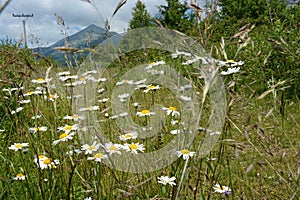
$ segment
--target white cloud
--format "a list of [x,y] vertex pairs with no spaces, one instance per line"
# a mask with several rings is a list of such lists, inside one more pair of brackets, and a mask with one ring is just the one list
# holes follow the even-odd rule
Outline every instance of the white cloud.
[[[101,18],[93,7],[88,3],[78,0],[12,0],[6,8],[0,15],[0,39],[3,39],[7,37],[18,40],[23,33],[22,20],[12,16],[12,13],[19,14],[29,14],[33,13],[34,17],[26,19],[26,23],[27,41],[29,46],[33,46],[30,43],[30,34],[40,38],[39,46],[46,46],[57,41],[62,38],[61,33],[61,28],[56,23],[55,13],[63,17],[65,23],[69,28],[69,34],[72,34],[92,24],[102,27],[104,27]],[[132,16],[132,10],[137,0],[127,0],[127,2],[118,12],[111,21],[111,31],[122,32],[127,29],[128,23]],[[119,0],[93,0],[95,1],[103,19],[110,18]],[[158,11],[157,6],[160,5],[165,4],[165,1],[159,0],[142,0],[146,5],[148,10],[153,17]]]

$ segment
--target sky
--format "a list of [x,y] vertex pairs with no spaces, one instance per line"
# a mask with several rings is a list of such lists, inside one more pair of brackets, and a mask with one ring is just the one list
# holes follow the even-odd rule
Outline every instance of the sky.
[[[109,19],[120,0],[94,0],[101,14],[101,18],[95,8],[89,3],[79,0],[12,0],[0,15],[0,39],[2,40],[8,37],[17,41],[23,34],[23,29],[22,18],[15,17],[11,14],[32,14],[35,16],[27,18],[26,22],[26,27],[27,43],[29,47],[44,46],[48,46],[63,38],[61,34],[62,27],[57,24],[55,14],[59,15],[64,19],[66,26],[70,27],[67,32],[71,35],[79,31],[92,24],[102,27],[104,27],[102,18],[104,19],[108,18]],[[128,27],[128,23],[132,16],[132,9],[137,1],[138,0],[127,0],[127,2],[116,14],[111,21],[111,31],[115,31],[119,33],[124,32]],[[145,5],[152,16],[158,13],[158,5],[166,4],[164,0],[142,0]],[[38,44],[34,38],[39,38]],[[1,6],[4,0],[0,0]]]

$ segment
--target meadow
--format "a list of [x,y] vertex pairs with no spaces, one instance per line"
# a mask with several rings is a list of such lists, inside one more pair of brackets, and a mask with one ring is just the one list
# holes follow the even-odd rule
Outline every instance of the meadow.
[[[257,34],[255,26],[247,26],[245,30],[236,29],[236,40],[242,39],[242,42],[232,43],[229,38],[222,38],[212,46],[210,55],[196,45],[185,51],[174,48],[178,45],[183,48],[185,43],[177,38],[174,46],[139,49],[138,44],[139,37],[129,35],[120,48],[127,49],[116,56],[112,46],[108,43],[93,50],[89,49],[93,55],[74,67],[67,59],[68,67],[61,67],[49,58],[39,57],[29,49],[23,48],[17,43],[6,41],[1,44],[0,55],[0,117],[0,199],[143,199],[161,200],[168,199],[299,199],[300,157],[300,138],[299,134],[300,122],[300,103],[297,95],[288,90],[298,84],[293,75],[288,79],[268,78],[266,73],[260,71],[266,70],[271,54],[259,46],[262,40]],[[155,38],[156,45],[163,41],[168,38]],[[191,39],[177,32],[179,38]],[[152,45],[150,37],[143,40]],[[279,45],[285,45],[282,38]]]

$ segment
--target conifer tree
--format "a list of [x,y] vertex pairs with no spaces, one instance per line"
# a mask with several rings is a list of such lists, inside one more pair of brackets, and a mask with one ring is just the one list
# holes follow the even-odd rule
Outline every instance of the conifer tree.
[[148,12],[144,3],[139,0],[138,0],[134,8],[133,7],[132,18],[129,23],[130,30],[131,29],[139,28],[143,27],[147,27],[151,26],[151,16],[149,12]]

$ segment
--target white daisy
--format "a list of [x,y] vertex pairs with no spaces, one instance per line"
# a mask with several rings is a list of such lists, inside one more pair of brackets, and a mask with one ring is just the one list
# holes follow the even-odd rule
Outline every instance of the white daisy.
[[132,139],[136,139],[138,134],[135,132],[129,132],[123,135],[120,135],[119,138],[120,140],[124,141]]
[[159,90],[160,88],[160,86],[159,85],[153,86],[155,85],[148,85],[144,91],[142,92],[147,93],[151,90],[152,91]]
[[80,108],[79,111],[92,111],[99,110],[99,106],[88,106],[90,107]]
[[164,185],[167,185],[168,184],[172,186],[175,186],[176,184],[174,181],[177,179],[174,177],[169,178],[168,176],[160,176],[162,177],[158,177],[158,183],[160,183]]
[[134,81],[132,80],[123,80],[121,81],[116,83],[117,86],[125,84],[130,84],[130,85],[134,84]]
[[15,143],[9,147],[8,148],[8,149],[16,151],[20,150],[24,147],[28,147],[29,145],[29,143]]
[[47,83],[51,81],[53,79],[49,78],[51,79],[37,78],[39,79],[33,80],[30,82],[41,84]]
[[86,144],[82,145],[81,150],[86,152],[85,153],[87,156],[87,154],[91,154],[99,149],[100,145],[101,144],[96,144],[96,141],[94,141],[92,145],[90,145]]
[[62,127],[60,127],[56,128],[60,131],[65,131],[63,132],[69,133],[69,132],[78,130],[79,127],[78,124],[71,125],[67,125],[66,123],[66,125]]
[[188,159],[190,157],[195,156],[193,155],[197,152],[193,152],[186,149],[184,149],[180,151],[176,151],[176,155],[177,153],[178,157],[181,157],[182,156],[184,160]]
[[143,152],[144,152],[145,149],[143,144],[135,143],[133,143],[129,144],[127,143],[123,145],[123,149],[129,152],[131,152],[135,154],[138,154],[138,151]]
[[154,113],[156,112],[151,112],[148,110],[142,110],[141,112],[137,112],[136,115],[141,116],[148,116],[156,114]]
[[228,70],[227,71],[223,71],[222,70],[221,75],[228,75],[236,73],[240,71],[240,67],[235,67],[233,68],[228,68]]
[[66,142],[64,141],[72,140],[74,135],[75,135],[75,132],[66,132],[60,135],[58,140],[53,141],[53,143],[51,144],[55,145],[60,142]]
[[179,116],[180,115],[180,111],[179,113],[176,108],[172,106],[168,107],[170,108],[163,107],[162,109],[167,111],[167,115],[170,115],[171,113],[171,116]]
[[16,175],[17,176],[12,179],[14,180],[25,180],[26,176],[24,174],[20,173]]
[[39,131],[43,132],[47,131],[47,127],[43,126],[39,127],[33,127],[29,128],[29,131],[35,133]]
[[103,159],[107,159],[108,157],[108,156],[100,152],[98,153],[97,153],[92,157],[87,157],[87,160],[93,160],[97,162],[101,162]]
[[121,154],[121,151],[120,151],[122,147],[122,145],[118,144],[114,144],[111,142],[107,143],[103,144],[105,145],[101,145],[105,150],[105,151],[109,153],[109,155],[111,155],[115,153],[120,154]]
[[214,188],[215,192],[219,193],[223,193],[228,195],[229,193],[230,195],[231,189],[227,186],[222,186],[224,185],[221,186],[220,184],[216,184],[215,186],[214,184],[213,190]]

